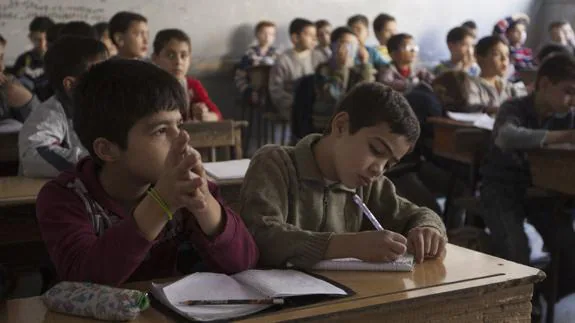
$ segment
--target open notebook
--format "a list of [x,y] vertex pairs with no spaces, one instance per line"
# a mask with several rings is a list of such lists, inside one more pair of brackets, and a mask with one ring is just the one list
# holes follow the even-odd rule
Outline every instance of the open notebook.
[[180,302],[191,300],[213,300],[246,299],[278,298],[308,295],[322,295],[347,296],[348,292],[326,281],[296,270],[249,270],[231,276],[213,273],[195,273],[173,283],[167,284],[153,284],[151,292],[162,303],[181,315],[190,319],[205,321],[222,320],[249,315],[263,310],[273,305],[200,305],[194,306],[180,305]]
[[413,255],[405,255],[392,262],[380,263],[365,262],[354,258],[348,258],[325,260],[319,262],[312,268],[315,270],[350,271],[413,271],[414,259]]
[[242,159],[238,160],[233,160],[220,162],[216,162],[204,163],[204,168],[207,174],[211,177],[216,180],[226,180],[243,179],[248,168],[250,163],[250,159]]

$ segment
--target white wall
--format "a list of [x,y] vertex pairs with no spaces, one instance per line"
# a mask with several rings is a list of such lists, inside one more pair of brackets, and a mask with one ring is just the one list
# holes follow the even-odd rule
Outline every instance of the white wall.
[[[284,48],[288,46],[287,26],[292,18],[299,16],[314,20],[322,18],[328,19],[335,25],[343,25],[350,14],[365,13],[371,20],[380,12],[387,12],[397,16],[401,31],[412,33],[420,43],[422,50],[422,61],[434,61],[436,57],[443,58],[448,55],[444,40],[446,32],[452,27],[467,19],[474,19],[480,26],[480,35],[489,33],[495,21],[500,18],[514,12],[529,10],[532,0],[243,0],[100,0],[0,0],[0,32],[8,41],[6,60],[8,64],[12,63],[18,54],[30,47],[26,37],[28,24],[33,16],[43,14],[51,16],[58,21],[81,19],[93,23],[109,19],[118,10],[132,10],[141,13],[149,18],[152,38],[157,30],[170,27],[178,27],[189,33],[192,39],[195,63],[202,62],[209,63],[223,57],[228,58],[239,57],[251,40],[253,26],[258,20],[265,19],[277,22],[279,26],[279,45]],[[370,42],[375,43],[373,36]]]

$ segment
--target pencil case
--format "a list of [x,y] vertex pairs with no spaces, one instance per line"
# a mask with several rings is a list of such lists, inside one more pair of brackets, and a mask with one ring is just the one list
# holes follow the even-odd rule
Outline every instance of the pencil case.
[[60,282],[54,286],[43,295],[42,298],[47,308],[53,311],[67,314],[94,318],[102,320],[117,321],[126,321],[135,319],[141,312],[148,308],[150,303],[147,293],[135,290],[115,288],[107,286],[89,283],[79,282]]

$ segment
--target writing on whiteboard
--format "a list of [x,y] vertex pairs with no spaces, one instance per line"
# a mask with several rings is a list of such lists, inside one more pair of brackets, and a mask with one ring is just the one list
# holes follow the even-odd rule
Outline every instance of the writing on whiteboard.
[[90,6],[74,4],[65,5],[59,4],[47,4],[41,0],[10,0],[6,3],[0,3],[0,27],[3,27],[12,22],[17,21],[24,21],[27,23],[37,16],[48,16],[57,21],[81,20],[90,22],[107,21],[109,18],[104,9],[107,0],[99,0],[90,2]]

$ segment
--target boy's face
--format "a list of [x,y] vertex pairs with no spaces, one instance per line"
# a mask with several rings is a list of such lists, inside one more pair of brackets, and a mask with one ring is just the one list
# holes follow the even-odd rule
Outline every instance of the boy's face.
[[336,54],[343,50],[347,53],[346,64],[347,67],[353,67],[355,63],[355,59],[358,52],[359,44],[358,40],[356,36],[352,34],[346,33],[340,39],[335,46],[335,53],[332,55],[338,55]]
[[46,38],[46,32],[42,32],[36,31],[29,34],[29,38],[33,45],[33,50],[41,54],[42,55],[44,55],[47,50],[48,46],[48,44]]
[[304,28],[300,35],[295,35],[295,42],[294,42],[296,46],[297,47],[302,50],[309,50],[315,47],[315,45],[317,41],[317,37],[316,30],[315,26],[309,26]]
[[482,73],[488,76],[498,76],[503,77],[506,75],[509,65],[509,47],[500,42],[493,47],[485,57],[477,56],[477,61],[480,66]]
[[402,43],[398,50],[390,54],[394,62],[398,64],[412,64],[415,60],[417,56],[419,49],[415,42],[413,38],[406,38]]
[[452,58],[457,61],[463,61],[467,60],[468,61],[472,59],[474,54],[474,38],[470,36],[466,36],[464,39],[459,42],[453,43],[448,43],[448,47],[450,51]]
[[[336,135],[336,142],[334,146],[335,164],[336,171],[339,181],[349,188],[355,188],[367,185],[371,182],[380,178],[389,168],[398,163],[401,158],[408,152],[411,146],[405,136],[391,133],[388,123],[383,122],[376,126],[363,128],[352,135],[349,134],[349,126],[347,113],[342,112],[343,116],[338,116],[333,123],[337,125],[332,131],[332,135]],[[342,120],[336,120],[338,117]]]
[[376,32],[376,36],[378,40],[381,45],[386,45],[388,40],[397,33],[397,22],[395,21],[388,21],[385,25],[383,29],[380,31]]
[[515,46],[518,45],[522,45],[525,41],[527,36],[526,31],[526,27],[524,24],[518,23],[511,30],[510,28],[506,34],[506,35],[511,45]]
[[148,45],[148,33],[149,35],[148,27],[146,22],[139,21],[135,21],[131,23],[129,28],[125,33],[121,35],[120,40],[118,43],[118,50],[121,55],[125,57],[136,58],[142,58],[147,55]]
[[160,111],[142,119],[135,123],[128,132],[127,145],[125,150],[121,150],[117,162],[122,169],[133,178],[139,181],[144,185],[150,183],[155,183],[164,169],[164,164],[172,142],[179,134],[182,121],[182,117],[178,109],[171,111]]
[[329,46],[330,42],[330,38],[332,29],[330,25],[320,28],[322,29],[317,30],[317,34],[318,42],[320,46],[325,47]]
[[547,77],[543,77],[539,82],[539,87],[537,91],[537,95],[542,95],[545,101],[554,113],[566,113],[575,110],[575,80],[567,80],[554,83],[550,81]]
[[567,45],[567,39],[565,31],[562,27],[555,27],[550,30],[550,35],[551,41],[555,42],[555,43],[563,45]]
[[185,79],[187,73],[190,66],[191,58],[191,50],[189,44],[184,41],[180,41],[176,39],[171,39],[164,47],[159,54],[154,54],[152,58],[154,63],[177,78],[181,80]]
[[363,23],[359,22],[357,22],[351,26],[352,31],[356,34],[358,38],[360,43],[364,45],[369,35],[369,31],[367,27]]
[[259,30],[256,35],[258,43],[260,47],[267,47],[271,46],[274,42],[276,37],[276,28],[272,26],[267,26],[269,27],[264,27]]
[[0,74],[3,73],[5,68],[4,61],[5,45],[1,43],[0,44]]

